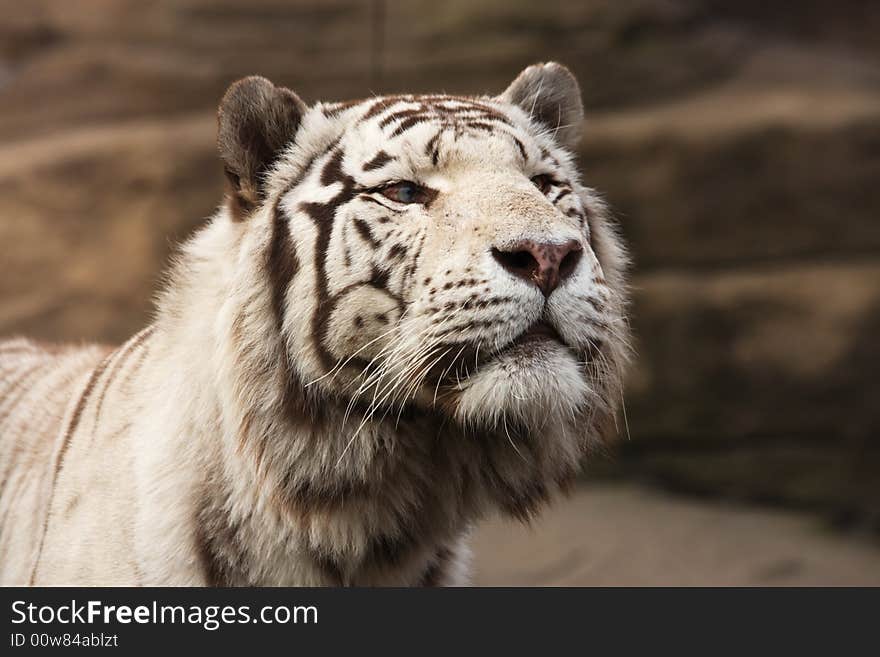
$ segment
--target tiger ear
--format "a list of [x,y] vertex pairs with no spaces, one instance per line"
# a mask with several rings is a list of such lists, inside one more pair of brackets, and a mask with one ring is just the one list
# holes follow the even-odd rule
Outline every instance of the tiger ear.
[[504,92],[500,96],[501,100],[518,106],[535,121],[552,131],[556,139],[565,146],[571,148],[575,146],[580,137],[584,113],[579,85],[573,74],[566,67],[554,62],[529,66],[523,70]]
[[234,217],[239,218],[254,208],[263,200],[262,177],[287,144],[293,140],[307,107],[292,90],[274,85],[268,80],[259,76],[250,76],[237,81],[231,85],[223,97],[218,110],[218,149],[231,189],[231,205]]

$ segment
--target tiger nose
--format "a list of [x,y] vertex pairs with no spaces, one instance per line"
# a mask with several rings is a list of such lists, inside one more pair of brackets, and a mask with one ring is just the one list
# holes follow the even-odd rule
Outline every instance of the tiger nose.
[[492,254],[495,259],[505,270],[518,277],[533,283],[541,290],[544,296],[548,297],[559,285],[564,280],[574,272],[582,254],[583,247],[577,240],[570,240],[560,244],[537,242],[530,240],[525,240],[508,247],[492,249]]

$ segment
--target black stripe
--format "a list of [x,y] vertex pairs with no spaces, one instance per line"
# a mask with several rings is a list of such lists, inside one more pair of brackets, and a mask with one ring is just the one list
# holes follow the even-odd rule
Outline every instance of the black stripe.
[[330,308],[326,267],[327,254],[337,209],[356,195],[354,179],[343,172],[342,168],[343,150],[337,149],[330,157],[324,166],[321,175],[321,183],[327,187],[340,182],[342,187],[335,197],[324,203],[305,202],[300,206],[309,216],[316,226],[318,233],[315,243],[314,263],[316,278],[316,309],[312,317],[312,337],[314,346],[323,366],[328,370],[333,367],[334,360],[324,347],[324,337],[326,333]]
[[395,112],[388,115],[380,121],[379,128],[383,129],[395,121],[407,119],[415,117],[426,116],[428,111],[424,105],[420,104],[418,108],[410,108]]
[[571,194],[572,190],[569,188],[563,188],[556,197],[553,203],[557,203],[561,200],[567,196]]
[[359,217],[354,219],[354,225],[360,235],[372,248],[376,249],[381,245],[373,236],[368,225]]
[[360,119],[361,122],[366,121],[382,113],[382,112],[396,104],[407,101],[409,97],[397,95],[399,96],[390,96],[379,98]]
[[281,206],[281,196],[274,206],[270,246],[267,256],[267,272],[269,277],[272,297],[272,307],[278,330],[283,333],[284,320],[286,313],[286,296],[290,285],[300,265],[290,236],[290,223]]
[[528,156],[525,148],[521,140],[516,137],[511,135],[521,155],[524,162],[528,162]]
[[395,130],[391,133],[390,138],[396,138],[416,125],[428,122],[432,119],[427,115],[419,115],[417,116],[413,116],[400,123]]
[[395,159],[394,157],[389,155],[386,151],[380,150],[375,157],[363,165],[363,171],[370,171],[378,169]]
[[439,149],[437,145],[442,132],[441,128],[427,143],[425,149],[425,154],[431,156],[433,166],[437,166],[439,159]]

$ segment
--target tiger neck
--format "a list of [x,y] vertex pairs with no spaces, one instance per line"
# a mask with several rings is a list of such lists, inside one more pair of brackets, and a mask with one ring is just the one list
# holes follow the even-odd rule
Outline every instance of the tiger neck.
[[[223,472],[215,471],[206,481],[206,494],[199,512],[199,527],[208,530],[198,536],[207,576],[217,584],[259,584],[265,581],[339,585],[416,584],[439,578],[437,567],[476,514],[477,504],[459,491],[477,488],[472,481],[465,482],[456,459],[443,458],[439,453],[444,440],[424,418],[404,418],[396,428],[387,420],[357,429],[362,419],[356,412],[346,419],[339,406],[312,418],[310,426],[292,426],[274,435],[252,432],[236,454],[226,454]],[[327,449],[327,444],[364,438],[369,447],[353,445],[343,457],[336,456],[340,448]],[[246,555],[274,555],[260,564]],[[411,439],[412,449],[401,443]]]

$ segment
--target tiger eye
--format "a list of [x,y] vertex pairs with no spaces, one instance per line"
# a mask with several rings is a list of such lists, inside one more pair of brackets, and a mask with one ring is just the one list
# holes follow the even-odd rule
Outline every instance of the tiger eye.
[[403,181],[385,187],[380,191],[383,195],[393,201],[405,204],[424,203],[427,199],[428,195],[425,189],[415,183],[408,181]]
[[542,193],[547,194],[554,184],[554,181],[549,174],[541,174],[531,178],[531,181]]

